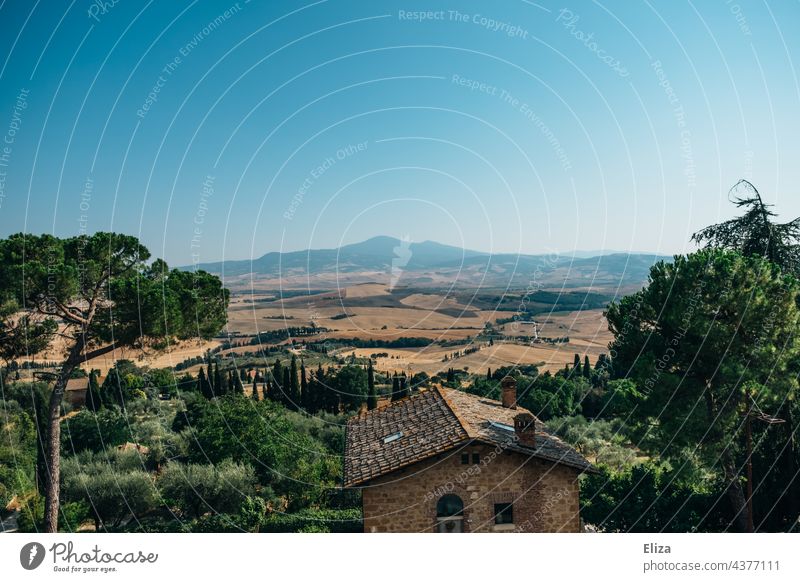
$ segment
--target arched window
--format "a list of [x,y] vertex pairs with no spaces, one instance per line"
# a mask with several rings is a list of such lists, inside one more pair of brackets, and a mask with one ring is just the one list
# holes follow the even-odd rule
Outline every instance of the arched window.
[[463,531],[463,525],[464,505],[462,499],[458,496],[454,494],[446,494],[438,500],[436,507],[437,517],[437,522],[436,531],[442,533],[457,533]]

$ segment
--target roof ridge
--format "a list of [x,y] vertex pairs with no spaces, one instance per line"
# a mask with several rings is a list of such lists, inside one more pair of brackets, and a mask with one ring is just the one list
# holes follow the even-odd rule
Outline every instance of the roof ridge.
[[458,422],[469,438],[476,438],[477,434],[472,427],[472,425],[466,422],[457,412],[457,407],[452,403],[447,395],[443,391],[443,387],[439,385],[433,387],[434,388],[450,411]]

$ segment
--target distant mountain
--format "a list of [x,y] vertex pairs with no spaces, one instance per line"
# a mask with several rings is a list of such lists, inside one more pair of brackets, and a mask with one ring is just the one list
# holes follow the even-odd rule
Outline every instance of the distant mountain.
[[345,245],[337,249],[314,249],[281,253],[273,251],[253,260],[232,260],[196,265],[201,269],[224,276],[226,283],[246,275],[259,279],[303,280],[311,283],[318,278],[330,284],[331,276],[352,283],[382,280],[392,285],[417,286],[520,287],[625,288],[641,286],[646,280],[650,266],[658,260],[671,258],[663,255],[632,253],[604,253],[600,251],[594,256],[583,257],[583,253],[556,255],[530,255],[507,253],[492,254],[464,249],[431,241],[417,243],[379,235],[359,243]]

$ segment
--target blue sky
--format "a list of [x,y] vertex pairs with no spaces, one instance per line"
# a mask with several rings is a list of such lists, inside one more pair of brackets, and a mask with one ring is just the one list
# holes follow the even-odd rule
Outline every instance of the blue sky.
[[800,51],[798,2],[539,2],[226,2],[4,0],[0,6],[0,235],[21,231],[67,235],[109,229],[138,235],[153,252],[174,264],[258,256],[268,251],[332,247],[382,234],[443,242],[480,250],[535,252],[610,249],[672,253],[690,249],[689,235],[703,226],[732,216],[727,191],[740,177],[752,180],[785,220],[800,215],[798,152],[800,86],[794,60]]

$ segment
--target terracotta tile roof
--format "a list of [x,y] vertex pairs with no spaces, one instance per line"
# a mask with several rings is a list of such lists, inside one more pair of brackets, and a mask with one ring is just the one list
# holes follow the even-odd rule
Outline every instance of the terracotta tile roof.
[[537,419],[536,446],[532,448],[518,443],[513,431],[497,425],[513,426],[514,415],[528,411],[522,408],[511,409],[503,407],[500,402],[483,398],[453,389],[434,387],[388,406],[351,418],[347,425],[344,466],[344,483],[346,487],[355,486],[473,440],[500,445],[508,449],[556,463],[560,463],[581,470],[593,470],[589,462],[568,445],[546,431]]

